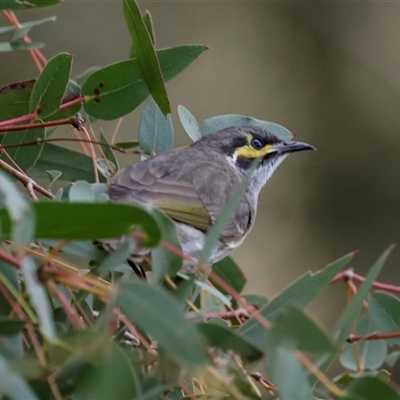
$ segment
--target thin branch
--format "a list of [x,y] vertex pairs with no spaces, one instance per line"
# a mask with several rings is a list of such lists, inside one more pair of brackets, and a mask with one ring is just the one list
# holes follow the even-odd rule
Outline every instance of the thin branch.
[[396,338],[400,338],[400,331],[395,331],[397,332],[383,333],[373,333],[366,335],[362,335],[352,334],[348,337],[346,341],[349,343],[353,343],[358,341],[373,340],[391,339]]
[[83,126],[82,125],[81,130],[84,134],[86,137],[87,143],[89,143],[89,147],[93,164],[93,170],[96,184],[97,183],[99,183],[99,177],[96,160],[96,155],[92,141],[92,140],[87,129]]
[[68,118],[59,120],[57,120],[44,122],[40,122],[21,125],[0,127],[0,133],[6,132],[19,131],[44,127],[44,128],[49,127],[63,125],[71,125],[76,128],[80,129],[82,125],[82,121],[76,116]]
[[30,186],[35,190],[45,196],[53,200],[54,196],[51,192],[50,192],[38,184],[34,181],[28,176],[26,174],[22,173],[2,160],[0,160],[0,168],[7,172],[11,175],[17,179],[26,187]]

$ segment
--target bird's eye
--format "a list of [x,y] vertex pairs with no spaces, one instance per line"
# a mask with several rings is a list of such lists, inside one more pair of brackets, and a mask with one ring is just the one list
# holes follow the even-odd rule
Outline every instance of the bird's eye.
[[263,144],[262,141],[256,138],[254,138],[250,141],[250,145],[256,150],[261,150],[263,148]]

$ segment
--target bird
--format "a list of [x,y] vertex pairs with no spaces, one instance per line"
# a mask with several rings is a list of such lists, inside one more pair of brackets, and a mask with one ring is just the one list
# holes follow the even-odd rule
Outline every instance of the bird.
[[[258,198],[261,190],[277,168],[290,153],[306,150],[315,150],[313,146],[303,142],[282,140],[270,131],[257,126],[234,126],[206,135],[188,146],[162,152],[128,166],[108,183],[107,193],[111,201],[154,207],[161,211],[174,222],[183,252],[197,260],[203,248],[207,232],[216,222],[221,212],[247,175],[254,161],[258,164],[248,180],[246,188],[209,257],[207,264],[212,265],[225,257],[242,243],[253,227],[256,217]],[[139,265],[150,251],[138,243],[127,261],[138,275],[145,277],[145,272]],[[102,246],[110,251],[115,250],[121,241],[119,238],[102,241]],[[184,261],[181,272],[190,273],[195,272],[195,267]]]

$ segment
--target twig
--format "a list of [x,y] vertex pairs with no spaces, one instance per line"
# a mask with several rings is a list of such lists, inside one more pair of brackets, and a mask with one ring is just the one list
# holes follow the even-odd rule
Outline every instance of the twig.
[[371,340],[379,340],[386,339],[399,338],[400,336],[400,331],[395,331],[397,332],[383,333],[373,333],[366,335],[360,335],[352,334],[348,337],[346,341],[349,343],[353,343],[358,341]]
[[53,200],[54,196],[51,192],[50,192],[38,184],[25,174],[20,172],[2,160],[0,160],[0,168],[4,170],[17,179],[29,190],[28,186],[32,187],[35,190],[45,196]]
[[44,122],[40,122],[21,125],[9,126],[0,127],[0,133],[6,132],[19,131],[30,129],[34,129],[44,127],[44,128],[49,127],[63,125],[71,125],[79,130],[81,128],[82,124],[80,117],[75,116],[69,118],[58,120]]

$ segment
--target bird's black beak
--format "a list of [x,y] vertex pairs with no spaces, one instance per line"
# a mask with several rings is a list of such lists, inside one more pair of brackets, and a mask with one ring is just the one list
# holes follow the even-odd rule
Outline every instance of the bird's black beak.
[[285,142],[279,145],[275,146],[268,151],[268,153],[275,153],[279,155],[283,155],[282,154],[294,152],[306,150],[317,150],[312,146],[306,143],[300,142],[292,141],[290,142]]

